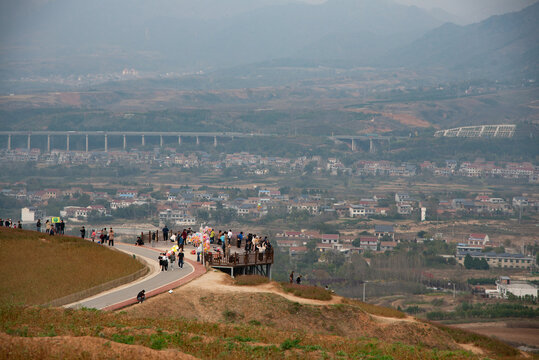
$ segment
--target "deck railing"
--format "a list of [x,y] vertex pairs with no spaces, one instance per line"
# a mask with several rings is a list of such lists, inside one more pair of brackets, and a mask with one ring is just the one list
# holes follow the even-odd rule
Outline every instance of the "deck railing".
[[225,256],[220,252],[209,252],[205,253],[205,262],[210,265],[221,266],[241,266],[256,265],[273,264],[274,254],[273,248],[272,248],[263,252],[256,250],[252,252],[244,252],[243,254],[237,253],[230,254],[230,256]]

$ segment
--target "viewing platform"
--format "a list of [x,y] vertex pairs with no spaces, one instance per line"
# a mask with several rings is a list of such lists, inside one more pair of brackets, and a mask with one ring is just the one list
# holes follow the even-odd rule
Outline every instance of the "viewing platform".
[[219,269],[228,273],[229,271],[232,278],[236,275],[261,275],[271,279],[271,266],[274,260],[274,252],[273,248],[262,252],[255,251],[247,252],[233,252],[238,248],[235,248],[228,257],[224,256],[221,252],[208,252],[204,254],[204,262],[214,268]]
[[[259,253],[258,249],[252,251],[246,251],[242,248],[232,245],[230,249],[230,254],[228,257],[222,253],[221,245],[215,243],[211,244],[212,250],[205,252],[201,259],[204,264],[227,273],[233,278],[237,275],[259,275],[267,277],[271,279],[271,266],[274,261],[274,249],[271,248]],[[153,247],[160,247],[161,244],[166,244],[171,246],[175,243],[169,241],[165,242],[162,238],[162,234],[158,231],[153,232],[149,231],[146,233],[141,233],[140,237],[143,242],[149,244]],[[190,243],[185,245],[185,252],[189,251],[196,250]]]

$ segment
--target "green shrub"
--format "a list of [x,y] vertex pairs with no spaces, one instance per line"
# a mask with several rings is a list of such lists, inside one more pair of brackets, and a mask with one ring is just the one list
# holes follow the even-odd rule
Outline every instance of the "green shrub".
[[113,334],[111,339],[115,342],[127,344],[134,344],[134,336],[125,334],[121,334],[117,333],[115,334]]

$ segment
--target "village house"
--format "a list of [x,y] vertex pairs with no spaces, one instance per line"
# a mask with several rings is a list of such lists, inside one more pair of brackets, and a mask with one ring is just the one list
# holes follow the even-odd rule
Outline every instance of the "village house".
[[289,247],[289,254],[291,257],[295,257],[299,255],[302,255],[307,253],[308,249],[306,246],[293,246]]
[[375,227],[375,236],[379,239],[380,239],[386,235],[390,237],[394,240],[395,238],[395,234],[394,229],[392,225],[382,225],[376,224]]
[[24,222],[33,222],[38,220],[39,219],[44,219],[46,216],[45,212],[36,207],[25,207],[21,209],[21,221]]
[[378,246],[379,240],[377,237],[360,237],[360,248],[366,251],[376,251],[378,250]]
[[339,242],[339,234],[322,234],[321,236],[321,240],[323,244],[335,244]]
[[490,241],[489,236],[486,234],[477,233],[473,233],[469,235],[468,241],[468,245],[486,246],[489,245]]
[[118,198],[122,198],[133,199],[137,197],[138,191],[134,190],[118,190],[117,192],[117,196]]
[[465,256],[469,254],[472,258],[485,259],[490,267],[506,268],[513,269],[530,269],[534,267],[535,258],[531,256],[527,256],[522,254],[516,254],[488,252],[489,253],[477,252],[461,252],[456,254],[457,261],[459,264],[464,265]]
[[380,251],[393,251],[396,246],[397,246],[397,242],[393,241],[381,241],[380,244]]

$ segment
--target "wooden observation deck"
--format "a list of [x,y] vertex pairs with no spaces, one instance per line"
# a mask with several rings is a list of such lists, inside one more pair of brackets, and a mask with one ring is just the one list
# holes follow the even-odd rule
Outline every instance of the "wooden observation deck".
[[221,271],[230,272],[231,277],[238,275],[260,275],[265,276],[271,279],[271,265],[273,264],[274,256],[273,248],[262,252],[257,251],[240,253],[236,252],[227,257],[219,252],[209,252],[205,253],[204,258],[205,263]]

